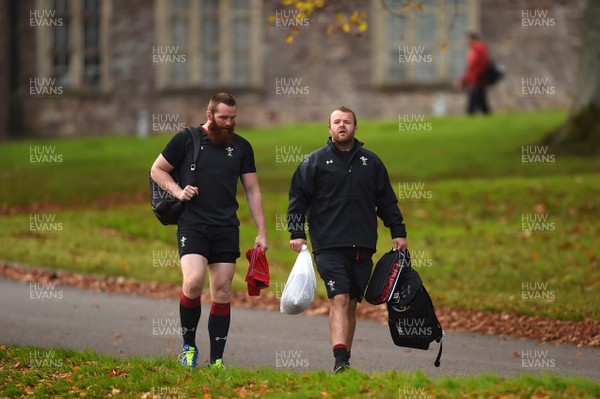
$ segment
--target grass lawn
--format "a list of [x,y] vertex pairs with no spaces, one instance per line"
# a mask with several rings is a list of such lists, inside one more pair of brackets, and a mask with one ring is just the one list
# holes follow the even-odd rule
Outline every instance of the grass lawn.
[[65,350],[10,346],[1,346],[0,351],[0,396],[13,398],[24,397],[43,398],[52,397],[79,398],[84,397],[189,398],[246,397],[279,398],[283,397],[296,398],[320,397],[329,398],[458,398],[576,398],[596,398],[600,396],[600,384],[581,377],[564,377],[549,375],[521,375],[517,377],[502,377],[490,374],[462,377],[447,377],[433,380],[420,372],[408,373],[395,371],[368,374],[353,370],[337,375],[325,372],[295,372],[264,368],[255,370],[229,367],[225,370],[184,370],[171,358],[132,358],[121,360],[109,355],[100,355],[92,351],[78,352]]
[[[533,146],[567,115],[563,112],[542,112],[530,114],[497,115],[487,118],[454,117],[426,120],[433,127],[430,132],[399,132],[397,122],[359,121],[358,137],[385,162],[407,224],[414,262],[438,306],[509,312],[561,319],[599,319],[600,307],[598,257],[598,212],[600,159],[557,156],[550,162],[523,163],[522,146]],[[59,208],[5,215],[0,218],[0,259],[67,270],[161,282],[179,282],[174,226],[164,227],[154,218],[148,204],[97,206],[111,198],[130,197],[147,189],[148,168],[171,136],[164,135],[141,140],[134,137],[108,137],[4,143],[0,148],[0,205],[2,209],[48,203]],[[270,291],[281,291],[295,257],[287,245],[289,237],[284,227],[289,180],[297,164],[295,159],[323,145],[327,136],[323,123],[239,131],[253,143],[263,194],[271,248],[268,253],[272,276]],[[242,253],[252,245],[255,232],[242,194],[240,212]],[[234,282],[234,289],[243,291],[246,260],[241,258]],[[380,226],[379,255],[390,247],[389,233]],[[62,155],[60,162],[35,162],[44,151]],[[319,295],[325,295],[323,283],[319,283]]]

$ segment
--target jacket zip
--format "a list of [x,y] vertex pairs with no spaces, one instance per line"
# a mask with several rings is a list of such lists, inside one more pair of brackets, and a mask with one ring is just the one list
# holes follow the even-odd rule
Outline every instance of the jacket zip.
[[[355,157],[358,152],[359,152],[360,148],[358,147],[351,156],[348,167],[349,178],[348,180],[351,203],[351,209],[353,220],[356,220],[356,213],[354,196],[352,190],[352,164]],[[352,239],[353,243],[351,247],[356,248],[356,234],[355,230],[356,228],[354,222],[352,225]]]

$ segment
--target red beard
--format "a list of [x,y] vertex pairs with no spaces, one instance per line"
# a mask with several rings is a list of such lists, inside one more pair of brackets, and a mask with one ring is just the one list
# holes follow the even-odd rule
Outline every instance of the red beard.
[[213,122],[208,130],[208,137],[211,143],[216,146],[225,148],[231,146],[233,141],[234,133],[234,125],[229,128],[220,128]]

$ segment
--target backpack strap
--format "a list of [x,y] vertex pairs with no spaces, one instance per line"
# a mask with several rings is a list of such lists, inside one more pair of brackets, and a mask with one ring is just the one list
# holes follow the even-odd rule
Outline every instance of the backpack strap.
[[193,158],[192,163],[190,167],[190,171],[194,172],[193,175],[195,175],[196,167],[199,159],[200,149],[201,151],[202,138],[200,130],[194,127],[186,127],[187,132],[188,131],[192,138],[194,150],[193,151]]
[[440,365],[440,360],[442,352],[442,340],[440,337],[440,345],[438,353],[434,362],[434,366],[437,367],[441,366]]
[[435,341],[440,343],[440,347],[438,353],[434,362],[434,364],[435,368],[440,366],[440,360],[442,353],[442,340],[445,333],[437,317],[433,303],[430,296],[428,292],[425,288],[423,285],[422,287],[431,306],[432,311],[433,309],[433,314],[436,322],[441,331],[442,335],[438,338]]
[[[186,127],[185,129],[192,138],[193,146],[193,157],[191,165],[189,170],[183,170],[180,176],[182,183],[184,189],[186,185],[183,181],[184,174],[188,178],[191,174],[191,178],[187,182],[192,182],[196,174],[197,165],[199,161],[199,156],[201,152],[202,142],[202,138],[200,129],[193,127]],[[190,205],[189,201],[185,204],[189,210]]]

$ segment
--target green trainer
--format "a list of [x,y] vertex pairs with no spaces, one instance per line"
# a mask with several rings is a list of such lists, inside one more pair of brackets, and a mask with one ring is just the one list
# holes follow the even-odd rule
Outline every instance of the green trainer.
[[195,368],[197,363],[197,359],[198,353],[196,347],[185,344],[183,349],[179,356],[181,360],[181,365],[186,367]]
[[226,368],[222,359],[217,359],[213,362],[208,364],[207,367],[208,368],[212,370],[223,370]]

